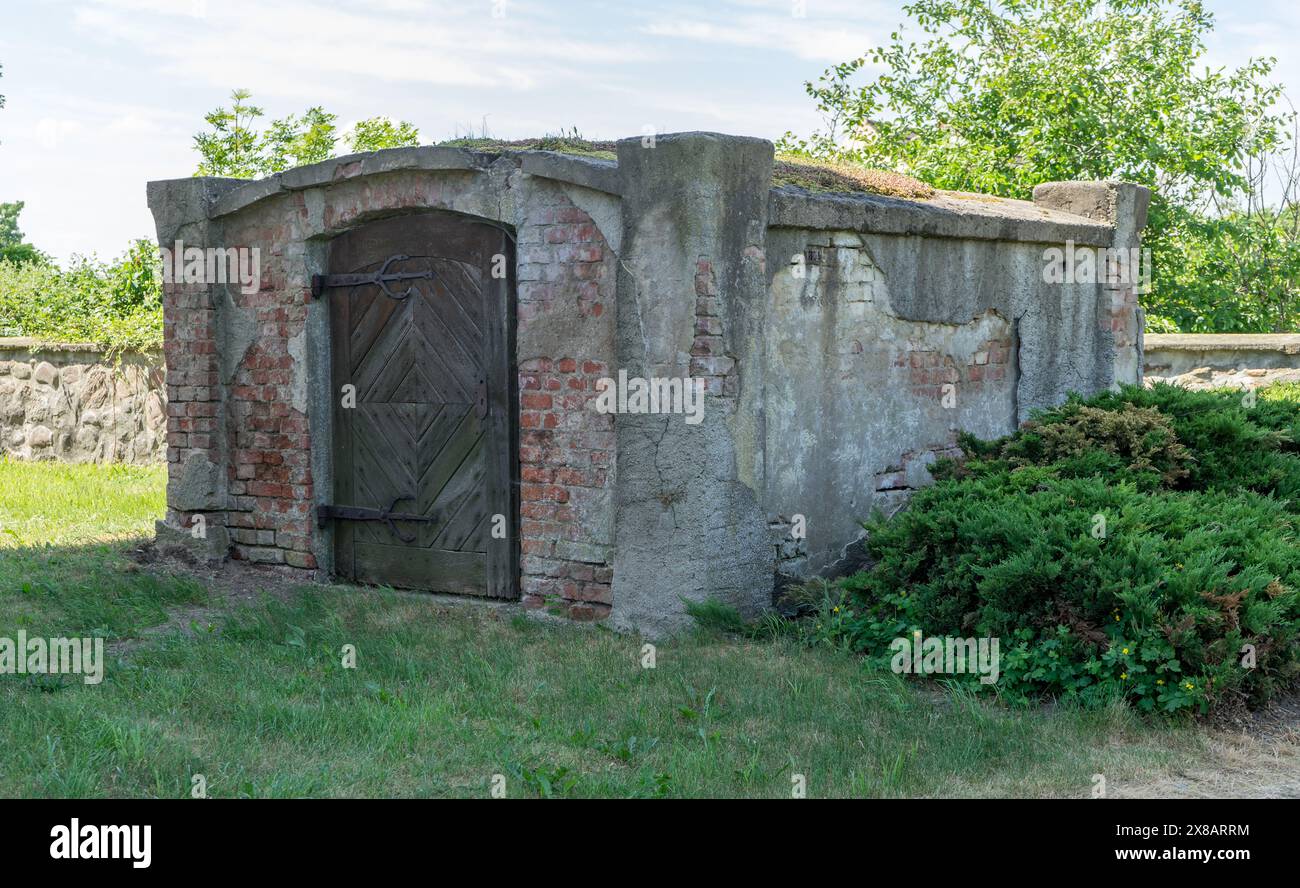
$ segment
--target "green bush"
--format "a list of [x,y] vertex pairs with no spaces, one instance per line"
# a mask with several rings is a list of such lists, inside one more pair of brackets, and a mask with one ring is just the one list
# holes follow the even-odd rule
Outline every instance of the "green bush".
[[47,262],[0,262],[0,336],[24,336],[46,341],[93,343],[113,353],[159,347],[162,340],[162,299],[161,278],[156,247],[142,240],[134,243],[126,254],[113,263],[103,263],[93,259],[77,258],[65,270]]
[[[998,472],[1026,465],[1050,465],[1061,477],[1104,477],[1132,482],[1144,489],[1250,491],[1300,499],[1300,385],[1275,386],[1255,394],[1253,405],[1242,391],[1192,391],[1168,384],[1103,393],[1085,402],[1075,396],[1059,408],[1038,415],[1015,435],[998,442],[980,442],[967,436],[961,442],[967,453],[980,458],[961,468],[968,472]],[[952,467],[939,467],[940,474]]]
[[1119,474],[1141,478],[1150,485],[1172,484],[1188,475],[1189,452],[1179,441],[1168,419],[1153,407],[1140,407],[1126,403],[1115,409],[1106,409],[1072,401],[1049,418],[1026,423],[1021,432],[1002,446],[1000,455],[1012,468],[1056,463],[1062,473],[1076,478],[1104,474]]
[[[872,568],[837,582],[837,595],[822,598],[813,635],[854,648],[887,665],[890,641],[920,629],[926,636],[999,637],[1003,664],[997,688],[1010,701],[1025,702],[1051,696],[1098,704],[1120,696],[1147,710],[1208,709],[1240,702],[1259,704],[1300,676],[1300,459],[1295,440],[1300,388],[1276,387],[1243,406],[1241,392],[1193,392],[1162,386],[1105,394],[1039,415],[1013,436],[996,442],[963,441],[968,459],[935,468],[940,481],[915,495],[909,509],[890,520],[866,523]],[[1254,668],[1242,666],[1246,644],[1254,647]]]

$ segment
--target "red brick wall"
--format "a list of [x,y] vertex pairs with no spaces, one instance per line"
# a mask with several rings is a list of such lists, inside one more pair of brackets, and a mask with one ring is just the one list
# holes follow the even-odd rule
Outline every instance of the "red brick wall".
[[[219,358],[215,333],[215,316],[206,285],[169,283],[164,286],[164,356],[167,386],[167,458],[170,474],[176,475],[187,459],[196,454],[220,466],[220,448],[217,440],[220,405]],[[168,521],[175,526],[189,528],[196,512],[180,512],[169,509]],[[224,512],[202,512],[208,526],[224,525]]]
[[590,528],[584,521],[583,494],[608,487],[614,456],[613,416],[596,414],[586,406],[596,395],[596,381],[609,373],[606,364],[566,357],[559,360],[531,359],[520,366],[521,418],[521,540],[524,605],[557,608],[575,619],[604,619],[611,607],[611,571],[606,540],[591,540]]
[[[1119,364],[1127,361],[1137,365],[1137,353],[1138,341],[1141,334],[1139,327],[1139,302],[1136,282],[1128,281],[1107,286],[1110,304],[1101,324],[1103,330],[1109,329],[1114,338],[1114,346],[1120,354]],[[1142,263],[1129,261],[1126,265],[1128,275],[1137,275]],[[1141,367],[1138,371],[1139,380],[1141,377]]]
[[[229,458],[225,467],[231,504],[227,520],[234,559],[312,569],[317,566],[311,547],[314,533],[311,440],[307,414],[293,406],[294,359],[289,352],[289,340],[301,335],[306,323],[309,295],[305,287],[290,282],[306,278],[302,269],[295,276],[285,261],[284,247],[297,236],[296,227],[288,219],[280,224],[231,226],[226,233],[232,244],[260,247],[261,281],[259,290],[253,294],[232,293],[233,302],[255,325],[256,334],[230,379],[225,414]],[[291,205],[301,202],[301,196],[294,196]]]
[[[259,247],[262,282],[256,294],[231,293],[235,307],[255,324],[253,337],[222,393],[212,307],[206,287],[169,286],[165,349],[169,379],[169,461],[179,463],[198,449],[225,474],[230,510],[208,514],[209,523],[228,527],[233,559],[315,569],[311,436],[307,414],[293,406],[294,363],[289,342],[303,333],[309,303],[304,238],[352,224],[375,212],[398,207],[457,208],[468,179],[454,175],[437,180],[402,174],[371,181],[347,181],[331,187],[312,211],[303,192],[275,198],[227,221],[220,246]],[[526,222],[517,233],[517,339],[519,344],[521,592],[526,606],[550,608],[582,620],[603,619],[611,608],[612,477],[615,452],[613,418],[590,409],[598,378],[612,375],[615,256],[590,216],[571,202],[557,185],[537,179],[524,193]],[[542,348],[539,343],[556,343],[556,330],[570,330],[569,347]],[[188,515],[173,514],[173,525],[188,526]]]
[[571,317],[574,328],[612,332],[616,258],[588,214],[571,203],[558,189],[539,190],[539,203],[527,226],[519,232],[518,331],[519,351],[522,592],[525,606],[546,609],[580,620],[603,620],[611,611],[612,478],[615,448],[614,417],[594,411],[598,379],[618,375],[612,367],[612,336],[574,336],[572,350],[559,354],[534,355],[534,339],[541,343],[557,318]]

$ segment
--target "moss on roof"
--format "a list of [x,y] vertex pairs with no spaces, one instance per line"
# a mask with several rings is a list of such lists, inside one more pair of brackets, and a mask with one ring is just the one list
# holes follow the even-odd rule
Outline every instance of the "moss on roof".
[[[868,193],[910,199],[927,199],[935,196],[936,190],[931,186],[905,175],[846,164],[818,161],[794,155],[776,155],[772,184],[797,186],[815,192],[838,193]],[[589,140],[565,134],[515,140],[475,137],[454,138],[436,144],[490,153],[510,151],[539,150],[606,160],[617,160],[615,142]]]
[[492,152],[532,150],[540,150],[616,161],[615,143],[611,141],[595,141],[567,136],[544,136],[540,138],[515,140],[506,140],[487,138],[459,138],[436,143],[442,146],[461,147],[477,151]]
[[819,161],[788,155],[778,155],[775,162],[773,185],[792,185],[819,192],[868,193],[910,199],[927,199],[936,195],[936,190],[931,186],[911,177],[896,173],[851,165]]

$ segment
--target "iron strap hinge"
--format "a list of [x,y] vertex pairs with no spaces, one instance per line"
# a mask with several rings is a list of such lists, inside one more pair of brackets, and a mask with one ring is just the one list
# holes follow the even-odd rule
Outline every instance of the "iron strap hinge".
[[326,288],[364,286],[371,285],[378,286],[384,295],[398,301],[406,299],[415,292],[414,286],[408,286],[403,293],[396,293],[389,288],[387,284],[422,279],[433,280],[436,274],[431,270],[420,272],[389,272],[388,269],[391,264],[408,260],[409,256],[399,254],[389,257],[378,271],[373,273],[347,274],[314,274],[311,280],[311,293],[313,298],[320,298]]
[[316,510],[318,526],[323,527],[332,519],[338,519],[356,521],[383,521],[394,535],[404,542],[409,543],[415,542],[416,535],[405,536],[397,527],[395,522],[412,523],[434,523],[437,514],[429,516],[394,512],[397,503],[409,497],[399,497],[395,499],[390,507],[386,509],[328,504],[318,505]]

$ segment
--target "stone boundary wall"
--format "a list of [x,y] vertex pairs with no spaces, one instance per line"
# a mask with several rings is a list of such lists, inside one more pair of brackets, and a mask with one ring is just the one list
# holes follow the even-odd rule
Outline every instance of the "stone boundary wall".
[[1145,338],[1145,355],[1144,376],[1147,383],[1164,381],[1195,389],[1226,387],[1253,389],[1276,382],[1300,382],[1300,334],[1147,334]]
[[79,462],[111,462],[146,463],[163,461],[167,441],[166,401],[161,353],[124,353],[118,361],[107,360],[100,348],[84,344],[50,344],[24,338],[0,338],[0,453],[16,459]]
[[[1034,408],[1142,378],[1142,318],[1131,286],[1048,281],[1046,251],[1067,245],[1123,251],[1138,247],[1150,193],[1138,186],[1106,182],[1046,183],[1027,202],[945,193],[920,201],[773,187],[773,145],[766,140],[711,133],[684,133],[618,141],[617,162],[534,151],[421,147],[342,157],[256,181],[192,178],[149,183],[159,242],[261,250],[261,280],[251,293],[225,284],[177,283],[165,287],[166,359],[170,382],[168,511],[158,538],[203,554],[331,573],[333,531],[312,518],[333,492],[329,318],[309,283],[323,267],[330,238],[373,219],[424,212],[451,213],[506,229],[516,241],[515,351],[518,505],[519,596],[526,606],[659,635],[689,626],[685,600],[719,600],[751,617],[769,606],[784,583],[850,566],[863,517],[897,509],[964,429],[987,437],[1009,431]],[[681,415],[597,412],[596,382],[623,373],[641,379],[702,380],[705,408],[692,424]]]

